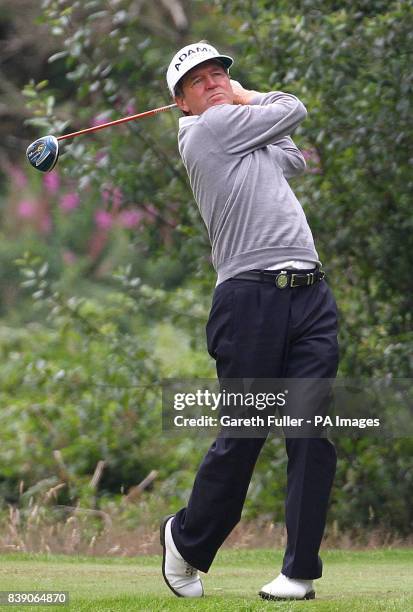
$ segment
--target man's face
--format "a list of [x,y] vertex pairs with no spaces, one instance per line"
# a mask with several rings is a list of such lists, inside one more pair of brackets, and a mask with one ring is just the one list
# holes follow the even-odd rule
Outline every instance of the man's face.
[[175,98],[178,105],[184,112],[194,115],[199,115],[212,106],[222,104],[233,104],[234,96],[228,74],[222,65],[218,62],[213,60],[209,60],[192,69],[182,78],[181,85],[182,95]]

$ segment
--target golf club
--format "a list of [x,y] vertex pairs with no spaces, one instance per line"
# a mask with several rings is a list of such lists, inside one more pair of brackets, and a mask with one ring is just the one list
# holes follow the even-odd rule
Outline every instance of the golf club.
[[116,120],[57,137],[50,135],[45,136],[38,139],[28,146],[26,156],[29,162],[35,169],[45,173],[51,171],[56,164],[59,156],[59,141],[98,131],[112,126],[146,117],[152,116],[156,114],[176,107],[177,105],[174,103],[169,105],[160,107]]

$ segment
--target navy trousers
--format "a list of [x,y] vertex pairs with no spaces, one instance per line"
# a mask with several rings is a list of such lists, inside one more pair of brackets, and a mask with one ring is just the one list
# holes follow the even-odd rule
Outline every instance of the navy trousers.
[[[325,280],[308,287],[278,289],[274,284],[236,279],[230,279],[217,286],[214,293],[211,310],[206,330],[208,351],[216,361],[218,378],[335,378],[338,366],[337,313],[335,300]],[[218,436],[211,446],[199,468],[187,507],[178,511],[172,523],[172,533],[177,548],[187,562],[203,572],[207,572],[219,548],[240,519],[243,506],[255,464],[266,437],[253,438]],[[287,532],[287,544],[281,571],[290,578],[315,579],[322,575],[322,567],[319,550],[325,526],[328,500],[336,468],[336,453],[333,445],[326,437],[308,438],[290,438],[285,439],[287,456],[287,491],[285,505],[285,517]]]

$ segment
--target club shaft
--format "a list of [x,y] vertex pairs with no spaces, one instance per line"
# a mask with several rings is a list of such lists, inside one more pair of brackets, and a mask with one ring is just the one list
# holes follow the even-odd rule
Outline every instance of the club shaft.
[[137,114],[126,117],[113,121],[109,122],[96,126],[91,127],[75,132],[67,134],[57,137],[57,140],[60,141],[67,139],[76,137],[81,135],[98,131],[106,128],[142,118],[151,116],[161,112],[169,110],[176,107],[176,104],[172,104],[160,107]]

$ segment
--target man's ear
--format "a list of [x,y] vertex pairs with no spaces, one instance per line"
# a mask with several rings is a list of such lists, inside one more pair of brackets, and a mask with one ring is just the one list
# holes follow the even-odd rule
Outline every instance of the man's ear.
[[184,96],[177,96],[173,99],[175,99],[175,102],[182,111],[186,114],[190,114],[190,110],[185,100]]

